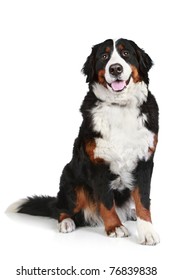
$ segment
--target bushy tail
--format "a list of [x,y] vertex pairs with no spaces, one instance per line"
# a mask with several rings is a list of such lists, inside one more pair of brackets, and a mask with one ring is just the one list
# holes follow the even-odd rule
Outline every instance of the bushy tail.
[[58,210],[56,206],[57,199],[56,197],[46,196],[32,196],[34,197],[29,197],[25,199],[23,199],[17,202],[12,204],[7,210],[7,212],[14,212],[27,214],[37,216],[43,216],[57,219],[58,215]]

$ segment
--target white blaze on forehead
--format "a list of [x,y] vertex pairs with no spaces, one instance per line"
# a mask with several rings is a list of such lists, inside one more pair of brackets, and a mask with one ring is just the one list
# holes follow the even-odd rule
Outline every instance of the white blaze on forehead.
[[113,41],[113,51],[111,57],[108,62],[105,68],[105,78],[108,84],[113,83],[111,82],[115,81],[115,77],[114,76],[110,74],[109,69],[112,64],[116,64],[117,63],[122,65],[123,69],[123,71],[121,75],[120,74],[120,79],[123,80],[127,81],[129,79],[131,72],[131,68],[127,62],[121,57],[117,50],[115,46],[116,45],[116,41]]

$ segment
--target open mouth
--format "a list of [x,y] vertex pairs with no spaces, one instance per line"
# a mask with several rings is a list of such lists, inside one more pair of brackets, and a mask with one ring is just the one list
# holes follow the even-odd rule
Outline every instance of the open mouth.
[[127,81],[118,79],[113,82],[109,84],[108,84],[112,89],[112,90],[116,92],[120,92],[126,88],[130,81],[131,75]]

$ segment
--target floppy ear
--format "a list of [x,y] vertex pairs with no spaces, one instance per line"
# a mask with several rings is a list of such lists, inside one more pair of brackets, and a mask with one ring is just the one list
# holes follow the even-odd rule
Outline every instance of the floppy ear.
[[93,82],[93,81],[95,74],[95,66],[96,54],[99,44],[94,46],[93,47],[91,53],[87,58],[87,59],[82,69],[83,74],[87,76],[86,78],[86,82]]
[[136,52],[139,65],[139,72],[140,76],[142,76],[145,82],[148,84],[149,81],[148,76],[148,72],[151,68],[153,64],[152,60],[148,54],[142,49],[137,46],[137,44],[132,41],[130,41],[131,44],[135,50],[135,52]]

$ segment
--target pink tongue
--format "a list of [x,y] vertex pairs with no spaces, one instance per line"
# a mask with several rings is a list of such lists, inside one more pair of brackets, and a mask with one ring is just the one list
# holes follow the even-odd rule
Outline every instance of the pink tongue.
[[111,83],[111,86],[114,91],[119,91],[123,90],[126,85],[126,82],[124,81],[115,81]]

